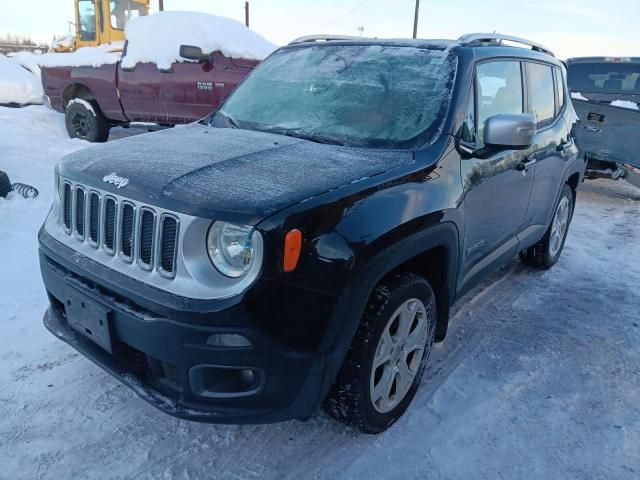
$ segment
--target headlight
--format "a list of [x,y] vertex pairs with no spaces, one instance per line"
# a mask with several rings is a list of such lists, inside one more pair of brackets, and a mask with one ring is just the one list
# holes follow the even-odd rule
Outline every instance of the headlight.
[[213,223],[209,229],[207,236],[207,252],[213,264],[219,272],[228,277],[233,278],[238,278],[247,274],[253,264],[255,255],[255,248],[253,239],[254,231],[253,227],[217,221]]

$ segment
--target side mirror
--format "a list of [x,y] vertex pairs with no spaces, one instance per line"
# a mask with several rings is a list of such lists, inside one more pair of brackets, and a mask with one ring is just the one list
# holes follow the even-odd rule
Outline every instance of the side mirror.
[[534,115],[530,114],[513,115],[509,114],[498,114],[487,119],[485,123],[484,134],[484,144],[489,147],[520,150],[529,148],[533,143],[533,139],[536,132],[536,124]]
[[213,63],[213,54],[204,54],[201,48],[196,46],[186,45],[181,45],[179,52],[180,56],[186,59],[193,60],[200,62],[204,62],[207,61]]

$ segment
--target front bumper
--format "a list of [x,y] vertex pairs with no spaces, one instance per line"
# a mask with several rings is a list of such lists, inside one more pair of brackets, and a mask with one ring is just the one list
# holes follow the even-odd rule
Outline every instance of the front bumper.
[[[88,280],[41,245],[40,257],[42,274],[51,304],[44,316],[44,324],[50,332],[67,343],[135,391],[139,396],[169,415],[196,421],[212,423],[265,423],[306,418],[318,409],[328,385],[326,354],[287,348],[257,328],[250,318],[256,312],[249,312],[243,302],[215,312],[194,314],[194,322],[186,321],[184,311],[176,308],[174,316],[166,306],[156,311],[144,309],[101,285]],[[106,350],[69,325],[65,303],[71,292],[108,311],[111,351]],[[212,385],[238,377],[238,371],[252,371],[253,384],[244,391],[217,392],[216,388],[203,388],[203,384]],[[231,333],[244,336],[252,346],[216,346],[206,343],[212,336]]]

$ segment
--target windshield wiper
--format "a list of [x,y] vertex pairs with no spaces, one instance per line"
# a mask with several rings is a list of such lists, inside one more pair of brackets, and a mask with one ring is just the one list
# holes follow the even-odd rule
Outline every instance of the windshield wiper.
[[316,143],[336,145],[344,146],[344,143],[334,138],[323,137],[289,130],[283,133],[283,135],[302,139],[311,141]]
[[234,118],[227,114],[219,110],[215,112],[215,115],[217,115],[221,117],[232,127],[237,129],[241,128],[237,121]]

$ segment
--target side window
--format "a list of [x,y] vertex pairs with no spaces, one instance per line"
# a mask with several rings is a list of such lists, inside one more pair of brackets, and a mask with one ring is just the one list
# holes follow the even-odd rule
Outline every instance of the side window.
[[546,65],[534,63],[527,63],[527,76],[529,91],[530,92],[531,112],[535,115],[538,125],[544,124],[553,120],[555,113],[555,90],[552,67]]
[[472,87],[467,104],[465,117],[460,136],[463,141],[470,144],[475,144],[477,140],[476,139],[475,112],[475,97],[474,90]]
[[78,0],[80,40],[85,41],[96,41],[96,15],[94,1],[92,0]]
[[483,140],[484,124],[488,118],[497,114],[523,114],[523,97],[522,78],[520,62],[514,61],[497,61],[479,64],[476,69],[477,87],[477,113],[478,139]]
[[559,113],[562,109],[564,107],[565,101],[564,77],[562,73],[562,70],[558,68],[554,68],[556,89],[557,103],[557,112]]

